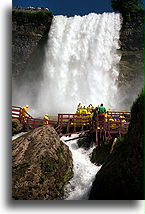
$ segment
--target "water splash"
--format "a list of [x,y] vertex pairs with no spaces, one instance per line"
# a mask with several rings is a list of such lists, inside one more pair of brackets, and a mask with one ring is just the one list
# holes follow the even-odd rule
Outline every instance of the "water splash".
[[[79,148],[77,144],[77,140],[73,140],[66,143],[65,140],[66,140],[70,139],[70,137],[62,137],[61,139],[65,144],[69,146],[70,151],[72,152],[73,164],[73,169],[74,175],[72,179],[70,180],[69,184],[65,187],[65,191],[64,200],[88,200],[89,193],[91,189],[93,181],[94,181],[95,177],[95,176],[100,169],[102,167],[99,167],[91,163],[89,155],[91,154],[94,147],[93,147],[88,150],[84,150],[83,148]],[[75,135],[71,135],[71,137],[72,138],[76,137],[77,135],[73,134]]]
[[26,135],[26,132],[22,132],[17,134],[16,133],[13,137],[12,135],[12,141],[18,138],[19,137],[24,135],[25,133]]

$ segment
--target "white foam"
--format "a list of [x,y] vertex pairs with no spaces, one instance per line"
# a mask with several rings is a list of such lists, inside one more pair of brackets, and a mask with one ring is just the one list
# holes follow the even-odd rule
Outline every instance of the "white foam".
[[23,132],[16,134],[13,136],[12,137],[12,141],[25,134],[26,134],[26,132]]
[[[65,194],[64,199],[67,200],[87,200],[91,189],[92,183],[94,180],[96,175],[100,168],[92,163],[89,156],[94,148],[95,147],[93,147],[88,150],[82,149],[84,148],[79,148],[76,142],[78,140],[74,140],[66,142],[64,141],[71,138],[69,137],[62,137],[61,139],[65,144],[69,146],[70,151],[72,152],[73,164],[74,165],[73,168],[74,175],[65,189]],[[71,137],[73,138],[77,136],[78,135],[72,135]]]
[[74,112],[78,103],[81,102],[85,105],[89,105],[91,103],[96,106],[102,103],[106,106],[114,108],[116,101],[117,85],[116,83],[119,73],[116,66],[120,59],[120,55],[117,54],[120,27],[121,27],[120,14],[110,13],[98,14],[92,13],[83,17],[77,16],[68,18],[64,16],[58,16],[54,17],[53,23],[50,31],[48,43],[46,49],[46,59],[44,67],[44,78],[40,90],[38,102],[41,106],[41,108],[44,112],[48,111],[52,114],[57,114],[58,112],[65,113],[63,112],[69,113]]

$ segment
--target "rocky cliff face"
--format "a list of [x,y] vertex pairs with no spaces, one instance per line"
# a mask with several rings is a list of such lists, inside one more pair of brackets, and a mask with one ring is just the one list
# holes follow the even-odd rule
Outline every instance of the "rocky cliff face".
[[107,159],[100,170],[97,174],[91,191],[89,199],[92,200],[117,200],[115,199],[122,200],[143,200],[143,181],[144,177],[143,168],[143,149],[144,151],[143,144],[143,106],[144,94],[142,93],[138,98],[134,104],[132,108],[131,115],[131,121],[127,135],[123,141],[117,142],[112,153]]
[[33,70],[38,73],[42,65],[44,57],[44,46],[46,43],[53,16],[52,15],[51,13],[42,11],[37,12],[29,11],[21,10],[23,11],[13,10],[12,17],[12,69],[13,77],[20,76]]
[[123,108],[124,109],[130,109],[131,106],[133,101],[140,92],[143,87],[143,56],[143,13],[138,13],[140,14],[133,14],[130,21],[123,23],[121,31],[120,39],[121,45],[121,51],[122,57],[119,66],[120,73],[119,78],[119,92],[120,94],[118,102],[119,106]]
[[24,135],[18,138],[12,142],[12,198],[15,200],[57,200],[62,198],[64,185],[66,184],[73,175],[72,168],[73,168],[72,157],[71,153],[68,148],[65,144],[61,142],[58,135],[52,127],[47,126],[43,126],[35,129]]

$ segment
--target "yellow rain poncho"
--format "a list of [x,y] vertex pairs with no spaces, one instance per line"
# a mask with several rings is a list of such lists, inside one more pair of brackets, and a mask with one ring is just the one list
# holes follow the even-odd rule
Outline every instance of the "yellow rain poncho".
[[48,123],[49,119],[48,114],[45,114],[44,118],[43,116],[43,123],[44,125],[48,125]]

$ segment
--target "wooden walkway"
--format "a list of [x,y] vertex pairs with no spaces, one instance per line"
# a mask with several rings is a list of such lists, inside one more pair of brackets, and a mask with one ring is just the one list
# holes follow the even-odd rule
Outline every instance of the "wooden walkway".
[[[49,125],[55,128],[55,129],[60,136],[70,136],[71,134],[90,133],[95,134],[96,142],[97,146],[103,142],[108,142],[112,137],[113,136],[121,136],[127,133],[130,120],[130,112],[110,112],[109,116],[105,118],[104,122],[99,121],[97,117],[96,120],[97,121],[93,121],[90,114],[58,114],[58,116],[57,120],[49,120]],[[29,116],[28,112],[26,117],[22,116],[22,107],[12,106],[12,119],[18,119],[22,125],[28,125],[32,128],[36,128],[40,126],[44,125],[44,120],[40,118],[33,118],[30,114]],[[125,116],[122,119],[121,116]]]

